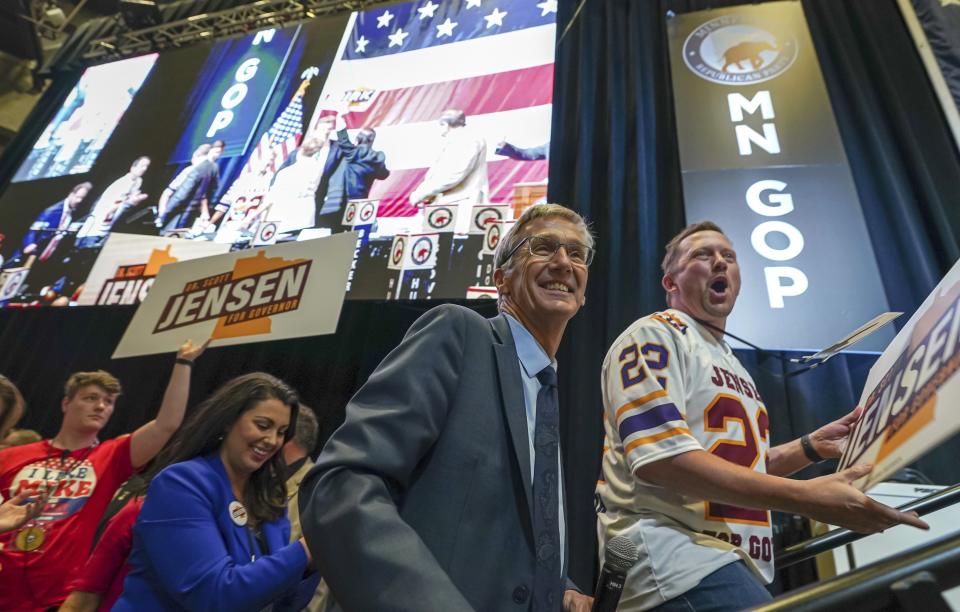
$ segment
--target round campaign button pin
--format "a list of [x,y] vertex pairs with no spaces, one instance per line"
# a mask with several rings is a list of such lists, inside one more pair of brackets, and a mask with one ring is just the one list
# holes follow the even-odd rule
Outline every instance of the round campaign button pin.
[[228,508],[231,520],[237,525],[241,527],[247,525],[247,512],[244,506],[239,501],[234,501],[230,503]]

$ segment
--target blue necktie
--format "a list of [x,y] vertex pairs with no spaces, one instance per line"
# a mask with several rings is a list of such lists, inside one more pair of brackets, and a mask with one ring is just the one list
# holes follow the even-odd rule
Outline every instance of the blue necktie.
[[558,489],[559,485],[558,462],[559,424],[556,373],[552,366],[548,366],[536,375],[541,385],[537,396],[534,435],[534,452],[533,497],[534,501],[533,526],[535,540],[536,562],[534,575],[533,612],[554,612],[560,610],[562,601],[561,584]]

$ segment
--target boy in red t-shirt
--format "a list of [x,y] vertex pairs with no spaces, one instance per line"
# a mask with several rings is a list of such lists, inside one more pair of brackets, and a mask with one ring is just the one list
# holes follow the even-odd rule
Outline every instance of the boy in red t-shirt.
[[100,443],[96,437],[109,420],[121,388],[116,378],[104,371],[75,373],[68,379],[61,405],[64,416],[59,432],[52,439],[0,451],[0,498],[7,501],[25,489],[48,495],[43,511],[20,528],[0,535],[0,611],[38,611],[61,605],[75,573],[87,559],[97,523],[117,488],[138,469],[155,456],[181,424],[189,392],[190,366],[209,344],[195,346],[188,340],[178,351],[175,365],[156,418],[130,434]]

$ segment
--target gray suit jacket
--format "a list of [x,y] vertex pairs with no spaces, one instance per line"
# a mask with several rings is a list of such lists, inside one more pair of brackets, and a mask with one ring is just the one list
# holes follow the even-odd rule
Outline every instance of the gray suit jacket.
[[523,391],[515,345],[506,320],[502,315],[489,320],[462,306],[446,305],[434,308],[414,323],[399,346],[389,354],[348,404],[345,422],[332,436],[302,486],[300,498],[302,529],[322,575],[329,583],[335,600],[347,611],[520,611],[529,609],[534,569],[530,465]]

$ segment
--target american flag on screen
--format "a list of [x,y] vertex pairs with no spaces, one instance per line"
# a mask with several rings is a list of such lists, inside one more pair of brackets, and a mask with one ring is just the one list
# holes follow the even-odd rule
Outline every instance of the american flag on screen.
[[353,15],[320,99],[349,97],[355,101],[345,119],[349,128],[373,127],[378,135],[373,148],[384,152],[391,177],[374,183],[370,198],[381,198],[379,217],[411,217],[418,212],[407,200],[433,162],[440,142],[437,121],[443,111],[452,108],[466,112],[468,129],[486,140],[491,202],[509,202],[514,183],[547,180],[547,161],[515,161],[493,153],[500,139],[522,147],[544,145],[550,137],[557,0],[423,0],[373,9]]
[[297,147],[302,136],[303,106],[303,96],[313,74],[304,73],[304,79],[284,110],[262,137],[251,152],[240,173],[221,200],[226,203],[235,204],[242,201],[251,202],[255,197],[264,195],[276,170]]

